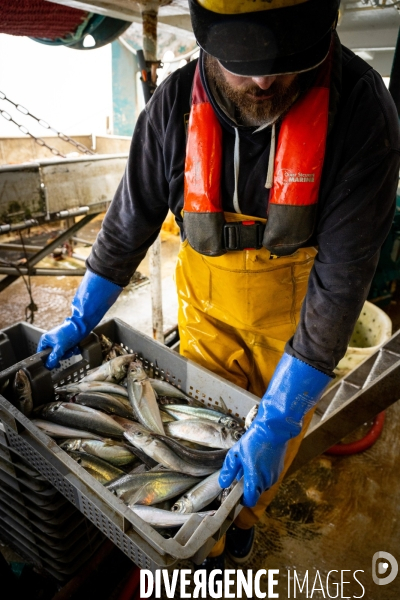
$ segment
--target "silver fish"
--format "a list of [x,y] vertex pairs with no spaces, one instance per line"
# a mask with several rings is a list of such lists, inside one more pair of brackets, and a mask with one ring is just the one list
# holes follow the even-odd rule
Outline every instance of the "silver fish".
[[169,499],[174,497],[193,486],[199,479],[185,474],[166,471],[149,471],[141,474],[129,474],[122,477],[107,484],[107,488],[112,491],[119,497],[126,502],[130,504],[135,504],[152,505]]
[[154,436],[159,438],[179,456],[185,461],[195,465],[200,464],[204,466],[212,467],[216,470],[222,466],[228,449],[214,449],[204,450],[204,446],[201,450],[188,446],[187,444],[193,445],[191,442],[182,443],[175,439],[159,434],[153,434]]
[[89,431],[94,431],[95,433],[104,437],[114,437],[121,438],[124,430],[122,426],[117,423],[108,415],[92,408],[71,403],[68,403],[60,401],[44,405],[34,412],[40,417],[59,424]]
[[68,439],[60,444],[60,447],[64,450],[68,452],[72,451],[81,452],[95,456],[116,466],[121,466],[138,462],[138,458],[130,451],[126,445],[107,439],[103,441],[92,439],[84,439]]
[[114,383],[105,381],[103,382],[95,381],[87,382],[79,381],[64,386],[60,386],[55,389],[56,394],[73,394],[83,392],[97,392],[112,393],[123,396],[128,397],[127,390],[123,387]]
[[[182,525],[187,522],[192,515],[190,514],[185,514],[164,510],[150,506],[142,506],[134,505],[129,507],[132,511],[144,521],[156,528],[169,527],[176,527]],[[202,518],[214,515],[216,511],[208,511],[206,512],[196,513]]]
[[131,406],[123,396],[119,396],[108,394],[101,392],[81,392],[73,398],[72,402],[78,404],[91,407],[109,414],[114,414],[126,418],[133,418],[133,411]]
[[85,382],[96,381],[106,381],[116,383],[125,377],[128,371],[129,363],[133,360],[133,356],[128,354],[123,356],[118,356],[96,368],[89,370],[81,381]]
[[37,427],[44,432],[49,436],[53,438],[82,438],[102,440],[104,439],[100,436],[98,436],[91,432],[82,430],[64,426],[52,422],[39,419],[34,419],[31,422]]
[[81,452],[71,451],[67,453],[81,466],[99,481],[104,484],[116,478],[124,475],[123,471],[103,460],[95,456]]
[[32,413],[33,407],[32,389],[29,378],[23,369],[19,369],[16,374],[13,385],[13,390],[15,402],[17,407],[24,415],[28,416]]
[[240,438],[242,433],[236,429],[229,429],[218,423],[201,419],[187,419],[164,424],[167,435],[181,439],[198,443],[202,445],[217,448],[231,448]]
[[190,513],[197,512],[212,502],[221,493],[222,489],[218,482],[220,471],[217,471],[199,483],[193,488],[187,492],[173,505],[171,509],[173,512],[184,513]]
[[[127,431],[141,431],[145,433],[150,433],[147,429],[140,424],[124,418],[116,416],[111,417]],[[136,447],[134,447],[130,444],[130,448],[147,467],[151,468],[158,464],[158,463],[140,449]]]
[[188,419],[192,419],[197,418],[210,420],[221,424],[229,428],[240,428],[241,424],[237,419],[211,409],[195,407],[187,405],[167,405],[162,409],[177,420]]
[[244,426],[246,431],[248,429],[253,421],[257,415],[259,406],[257,403],[248,413],[246,416],[245,420],[245,424]]
[[160,413],[163,424],[164,423],[170,422],[175,420],[176,419],[172,416],[168,414],[163,410],[160,410]]
[[165,396],[183,399],[187,401],[193,400],[177,388],[171,384],[163,380],[151,378],[148,378],[151,384],[157,395],[161,396]]
[[195,476],[202,476],[210,474],[215,469],[200,465],[192,465],[182,459],[178,456],[165,444],[160,440],[148,433],[138,430],[129,430],[124,432],[124,437],[134,446],[140,449],[160,464],[171,470],[189,474]]
[[110,361],[114,359],[118,356],[115,348],[111,348],[111,350],[106,354],[105,358],[105,362],[106,362]]
[[145,433],[152,433],[148,428],[139,423],[123,417],[120,417],[115,415],[111,418],[126,430],[130,430],[141,431]]
[[229,495],[230,493],[234,488],[237,484],[239,482],[235,479],[229,487],[222,489],[221,493],[218,497],[218,499],[221,504],[223,504]]
[[148,377],[139,361],[133,361],[130,366],[127,377],[128,387],[128,397],[133,408],[133,412],[138,421],[150,430],[164,435],[165,433],[157,402],[155,393],[152,387]]
[[108,337],[103,334],[101,334],[100,339],[101,347],[103,354],[105,354],[111,350],[113,346],[113,342]]

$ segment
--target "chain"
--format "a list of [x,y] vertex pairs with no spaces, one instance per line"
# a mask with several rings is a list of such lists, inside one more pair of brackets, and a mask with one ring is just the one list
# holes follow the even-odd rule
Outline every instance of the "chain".
[[[25,107],[10,100],[4,93],[0,91],[0,99],[8,102],[14,106],[21,113],[34,119],[44,128],[54,133],[62,140],[74,146],[81,152],[85,154],[93,155],[96,154],[84,145],[76,141],[60,131],[58,131],[45,121],[35,116]],[[0,109],[0,115],[6,120],[15,124],[19,128],[21,132],[33,138],[37,144],[47,148],[55,155],[65,158],[67,157],[57,149],[51,146],[44,141],[43,138],[37,137],[33,134],[23,125],[14,120],[12,116],[7,112]]]

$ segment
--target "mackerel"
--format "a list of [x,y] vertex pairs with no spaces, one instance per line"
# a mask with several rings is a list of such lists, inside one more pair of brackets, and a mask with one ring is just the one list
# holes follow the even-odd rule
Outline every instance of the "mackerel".
[[208,477],[199,483],[193,488],[184,494],[173,506],[171,510],[174,512],[183,513],[191,513],[200,511],[201,509],[205,507],[218,497],[222,490],[222,489],[218,482],[220,473],[220,470]]
[[81,439],[68,439],[60,444],[60,447],[64,450],[68,452],[72,451],[81,452],[95,456],[116,466],[122,466],[139,462],[137,457],[130,451],[126,445],[107,439],[103,441],[92,439]]
[[194,477],[180,473],[165,471],[156,472],[151,471],[140,474],[130,474],[108,483],[106,487],[124,501],[130,504],[135,504],[152,505],[174,497],[196,484],[199,480]]
[[172,405],[170,404],[163,407],[163,411],[164,411],[173,417],[178,420],[199,418],[208,420],[219,423],[229,428],[242,428],[240,422],[235,418],[211,409],[197,407],[185,405]]
[[81,392],[72,398],[72,402],[80,405],[87,406],[100,410],[108,414],[114,414],[126,418],[133,418],[133,413],[131,405],[126,400],[123,396],[118,396],[101,392]]
[[[111,417],[119,424],[123,427],[125,431],[141,431],[145,433],[150,433],[147,429],[138,423],[132,421],[118,416]],[[155,461],[142,450],[129,444],[129,447],[131,450],[147,467],[152,468],[159,463]]]
[[[168,527],[175,527],[180,526],[187,522],[191,518],[192,514],[185,514],[164,510],[150,506],[142,506],[134,505],[129,507],[134,513],[147,523],[157,528]],[[215,510],[206,512],[196,513],[202,518],[214,515],[216,511]]]
[[122,356],[118,356],[104,363],[100,366],[88,371],[81,381],[85,382],[98,381],[104,381],[116,383],[125,377],[127,373],[129,365],[132,361],[134,357],[128,354]]
[[171,470],[189,474],[195,476],[202,476],[207,475],[214,471],[214,468],[201,465],[192,465],[181,458],[176,454],[165,444],[159,439],[151,434],[138,430],[129,430],[124,432],[124,437],[134,446],[140,449],[160,464]]
[[44,432],[49,436],[53,438],[83,438],[92,439],[103,440],[103,437],[97,435],[92,432],[82,430],[74,428],[63,426],[52,422],[39,419],[34,419],[30,422]]
[[231,448],[240,438],[242,433],[235,429],[229,429],[222,425],[214,422],[203,419],[187,419],[164,424],[167,435],[180,439],[194,442],[206,446],[217,448]]
[[132,361],[127,375],[128,391],[128,397],[133,408],[133,412],[138,421],[150,430],[164,435],[165,433],[160,413],[157,402],[156,395],[148,377],[143,368],[142,364],[138,361]]
[[104,437],[112,437],[121,438],[123,434],[124,428],[115,421],[112,417],[92,408],[76,404],[59,401],[44,405],[35,411],[36,414],[44,419],[63,425],[93,432]]
[[27,375],[23,369],[19,369],[16,374],[13,385],[13,393],[17,408],[25,415],[29,417],[32,412],[33,408],[33,401],[31,384],[29,379]]
[[175,439],[159,434],[152,434],[161,440],[179,456],[188,463],[195,465],[202,464],[200,465],[212,467],[216,470],[222,466],[226,455],[229,449],[220,449],[200,450],[189,447],[180,442]]
[[112,393],[123,396],[128,397],[127,391],[124,387],[111,382],[103,381],[102,382],[98,381],[84,382],[86,381],[79,381],[64,386],[60,386],[55,389],[56,394],[73,394],[83,392],[97,392]]
[[160,396],[166,396],[175,398],[179,398],[187,401],[188,402],[192,400],[190,397],[185,394],[180,390],[171,384],[164,380],[159,379],[149,378],[149,380],[155,392]]
[[116,478],[124,475],[124,472],[104,460],[92,455],[81,452],[71,451],[67,453],[81,466],[99,481],[104,484]]

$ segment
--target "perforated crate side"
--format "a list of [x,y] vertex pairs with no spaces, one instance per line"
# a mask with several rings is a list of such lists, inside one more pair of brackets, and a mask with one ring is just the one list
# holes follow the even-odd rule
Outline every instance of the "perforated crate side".
[[97,507],[87,498],[83,495],[80,496],[81,504],[80,509],[83,514],[95,525],[122,551],[140,568],[148,569],[154,571],[157,567],[156,563],[149,558],[131,539],[128,535],[123,532],[120,528],[116,527],[112,521]]
[[5,425],[6,434],[9,441],[9,446],[17,451],[28,460],[30,464],[46,477],[49,482],[63,495],[92,523],[139,567],[149,569],[153,571],[158,567],[157,563],[150,558],[131,538],[118,527],[89,499],[78,490],[69,482],[44,458],[27,443],[22,437],[9,427]]
[[15,449],[17,451],[38,471],[62,494],[76,507],[79,508],[79,502],[77,493],[74,487],[46,460],[27,443],[14,431],[5,424],[5,428],[10,447]]

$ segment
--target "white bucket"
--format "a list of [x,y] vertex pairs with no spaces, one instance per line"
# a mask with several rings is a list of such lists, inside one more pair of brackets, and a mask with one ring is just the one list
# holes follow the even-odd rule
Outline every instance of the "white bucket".
[[354,329],[345,355],[338,364],[335,372],[338,378],[342,377],[352,370],[367,358],[379,349],[392,335],[392,321],[385,312],[373,304],[367,301],[364,305]]

